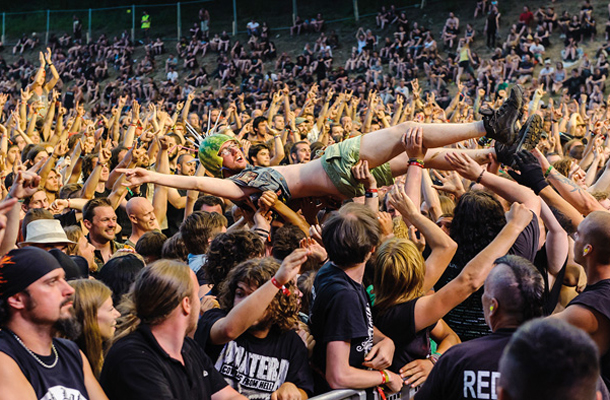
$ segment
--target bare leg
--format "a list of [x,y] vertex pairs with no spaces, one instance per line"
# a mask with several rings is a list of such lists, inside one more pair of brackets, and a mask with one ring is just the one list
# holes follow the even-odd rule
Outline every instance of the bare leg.
[[[445,159],[444,155],[449,152],[454,152],[467,154],[479,164],[484,164],[489,162],[489,154],[495,155],[495,151],[494,148],[482,149],[460,149],[438,148],[428,150],[424,159],[426,168],[429,168],[443,170],[450,170],[454,169]],[[406,153],[403,153],[389,161],[392,174],[395,177],[403,175],[407,172],[409,158]]]
[[423,127],[423,144],[427,149],[441,147],[461,141],[473,138],[477,138],[485,135],[486,131],[482,120],[477,122],[456,124],[450,123],[441,123],[423,124],[412,122],[406,122],[392,127],[379,130],[362,136],[361,141],[360,154],[360,158],[368,161],[371,168],[376,167],[396,157],[405,151],[402,143],[403,134],[411,127]]

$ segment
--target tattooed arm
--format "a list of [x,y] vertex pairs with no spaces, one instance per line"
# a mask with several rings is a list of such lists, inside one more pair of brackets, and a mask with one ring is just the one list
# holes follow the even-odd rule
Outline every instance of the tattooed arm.
[[581,213],[585,216],[594,211],[607,211],[592,195],[582,188],[571,179],[563,175],[553,168],[548,176],[548,182],[559,192],[560,196],[568,202]]

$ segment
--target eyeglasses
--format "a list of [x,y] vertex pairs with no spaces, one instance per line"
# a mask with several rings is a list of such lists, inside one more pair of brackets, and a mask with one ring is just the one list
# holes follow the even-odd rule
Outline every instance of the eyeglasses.
[[220,157],[221,156],[226,156],[238,151],[239,149],[238,145],[234,144],[232,144],[226,147],[218,153]]

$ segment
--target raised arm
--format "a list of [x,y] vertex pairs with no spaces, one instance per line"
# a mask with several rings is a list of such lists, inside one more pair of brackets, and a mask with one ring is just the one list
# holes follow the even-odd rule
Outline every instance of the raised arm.
[[[263,284],[250,295],[230,310],[226,317],[217,320],[211,328],[209,335],[209,339],[212,344],[219,345],[224,344],[237,338],[264,316],[268,306],[278,293],[278,289],[271,280]],[[299,271],[302,264],[307,260],[310,250],[302,249],[298,248],[285,258],[274,277],[279,285],[284,285],[293,280]]]
[[433,294],[420,298],[415,305],[415,327],[417,332],[437,321],[456,306],[465,300],[482,286],[488,274],[494,266],[494,261],[498,258],[506,255],[522,231],[529,223],[533,216],[532,212],[524,205],[515,202],[507,214],[507,223],[492,242],[467,264],[459,275],[445,286]]
[[426,268],[422,291],[425,293],[433,287],[445,270],[457,250],[457,244],[434,223],[429,219],[421,214],[419,210],[399,185],[395,185],[394,189],[388,194],[390,204],[401,213],[406,223],[410,223],[424,235],[426,242],[432,250],[425,262]]
[[[155,215],[160,225],[164,222],[167,217],[168,189],[167,187],[160,185],[155,185],[153,199],[152,203]],[[168,151],[169,145],[170,144],[167,136],[159,138],[159,143],[160,149],[157,154],[156,165],[156,171],[160,173],[169,174],[170,170]]]
[[483,185],[509,202],[515,202],[522,203],[535,213],[536,215],[540,215],[540,201],[533,191],[527,189],[517,183],[485,171],[479,164],[466,154],[462,153],[452,152],[445,155],[446,160],[452,164],[458,173],[467,179],[474,181]]
[[536,149],[532,153],[524,151],[516,154],[515,159],[520,173],[511,172],[511,176],[522,185],[529,187],[537,194],[541,197],[546,204],[559,210],[568,220],[575,232],[580,223],[584,219],[581,213],[552,188],[544,178],[542,170],[549,171],[550,165],[544,156]]

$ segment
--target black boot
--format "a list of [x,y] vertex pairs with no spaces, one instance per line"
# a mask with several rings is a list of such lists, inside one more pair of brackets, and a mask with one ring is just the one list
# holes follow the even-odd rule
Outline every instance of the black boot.
[[515,124],[520,114],[523,101],[523,93],[522,89],[519,85],[515,85],[512,89],[510,95],[498,110],[486,109],[479,110],[482,116],[487,136],[509,146],[516,142],[518,138],[518,133]]

